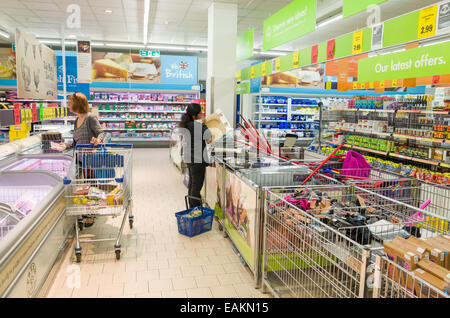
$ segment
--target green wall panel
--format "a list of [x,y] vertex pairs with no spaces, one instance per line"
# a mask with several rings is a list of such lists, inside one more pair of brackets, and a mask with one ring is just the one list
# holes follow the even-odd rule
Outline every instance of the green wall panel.
[[310,65],[311,63],[311,47],[303,49],[300,52],[300,61],[299,66],[303,66]]
[[255,65],[255,77],[260,77],[262,74],[262,63]]
[[270,61],[266,61],[266,75],[269,74],[273,73],[272,72],[272,60],[268,60]]
[[280,69],[281,71],[285,71],[289,70],[293,68],[293,53],[292,53],[285,56],[281,57],[280,64]]
[[418,27],[419,19],[419,11],[417,11],[401,17],[385,22],[384,25],[383,46],[386,47],[403,43],[412,41],[417,40]]
[[347,56],[352,55],[352,52],[353,34],[351,33],[340,37],[336,39],[335,50],[335,58],[341,58]]
[[318,58],[318,62],[325,62],[326,60],[327,46],[327,42],[324,42],[319,44]]
[[367,52],[371,50],[372,34],[372,28],[365,28],[363,32],[363,52]]

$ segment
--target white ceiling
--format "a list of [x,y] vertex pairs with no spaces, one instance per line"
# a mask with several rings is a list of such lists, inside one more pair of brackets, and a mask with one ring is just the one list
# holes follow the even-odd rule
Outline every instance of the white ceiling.
[[[42,38],[60,38],[63,34],[89,38],[93,40],[127,42],[143,42],[143,22],[144,0],[0,0],[0,28],[12,31],[17,26]],[[238,4],[238,36],[252,27],[255,27],[255,50],[262,47],[262,28],[264,20],[288,4],[292,0],[151,0],[148,36],[149,43],[192,45],[207,46],[208,7],[214,2],[225,2]],[[315,44],[352,31],[365,25],[368,14],[364,12],[347,19],[329,25],[299,39],[281,46],[275,49],[291,51]],[[433,0],[389,0],[381,6],[382,21],[437,2]],[[81,30],[63,30],[67,14],[66,9],[69,4],[78,4],[81,9]],[[339,11],[342,6],[342,0],[318,0],[318,21],[322,20]],[[111,14],[106,14],[105,9],[113,10]]]

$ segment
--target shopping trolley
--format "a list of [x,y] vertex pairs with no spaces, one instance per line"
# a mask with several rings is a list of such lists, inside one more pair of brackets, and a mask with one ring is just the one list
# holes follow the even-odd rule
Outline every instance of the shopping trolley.
[[[121,246],[120,242],[127,214],[129,219],[129,227],[133,228],[132,201],[132,145],[124,144],[101,144],[97,146],[91,145],[76,145],[70,172],[71,179],[66,177],[63,182],[66,187],[66,215],[77,216],[75,223],[76,235],[76,242],[75,253],[77,262],[81,262],[81,248],[80,243],[90,242],[115,241],[114,247],[116,258],[120,260]],[[80,240],[79,233],[83,228],[83,216],[95,217],[100,216],[105,216],[117,217],[123,214],[123,218],[116,238],[111,238]]]

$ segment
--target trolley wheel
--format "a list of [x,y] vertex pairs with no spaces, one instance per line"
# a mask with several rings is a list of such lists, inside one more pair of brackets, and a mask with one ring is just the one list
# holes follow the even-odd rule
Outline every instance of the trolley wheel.
[[130,229],[134,228],[133,227],[133,222],[135,222],[131,219],[130,218],[129,223]]
[[79,263],[81,262],[81,253],[76,253],[76,262]]
[[222,224],[219,223],[218,225],[218,229],[221,231],[223,231],[223,227]]
[[79,231],[82,231],[84,227],[84,225],[83,221],[79,221],[78,223]]
[[115,259],[120,260],[120,256],[121,250],[117,250],[115,251],[116,257],[117,258]]

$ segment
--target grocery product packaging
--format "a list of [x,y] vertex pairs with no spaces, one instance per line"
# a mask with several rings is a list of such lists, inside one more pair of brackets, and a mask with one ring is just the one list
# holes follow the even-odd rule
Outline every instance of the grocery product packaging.
[[[450,294],[450,285],[444,281],[435,276],[428,272],[420,268],[413,271],[414,276],[423,280],[438,289],[447,294]],[[426,285],[422,283],[416,278],[414,288],[416,296],[423,298],[438,298],[438,294],[432,290]]]
[[438,237],[431,237],[426,240],[428,242],[435,247],[435,249],[439,250],[443,252],[441,255],[441,257],[443,253],[443,260],[444,266],[445,268],[450,270],[450,249],[448,245],[442,242],[441,241]]
[[420,239],[413,236],[408,237],[408,242],[422,248],[425,248],[426,250],[429,254],[429,260],[441,266],[444,266],[444,256],[442,251],[437,249],[432,245],[429,243],[424,239]]
[[401,237],[397,236],[392,242],[418,255],[419,256],[419,260],[425,259],[429,260],[429,252],[427,252],[426,248],[418,246]]
[[[414,271],[418,266],[419,256],[416,254],[392,242],[384,242],[384,249],[385,253],[389,259],[408,271]],[[400,283],[404,286],[406,286],[406,279],[407,272],[400,271],[392,266],[388,268],[388,276],[395,281]],[[412,286],[407,286],[411,289],[412,289]]]
[[419,261],[418,266],[423,269],[449,284],[450,286],[450,271],[445,268],[427,260],[423,260]]

